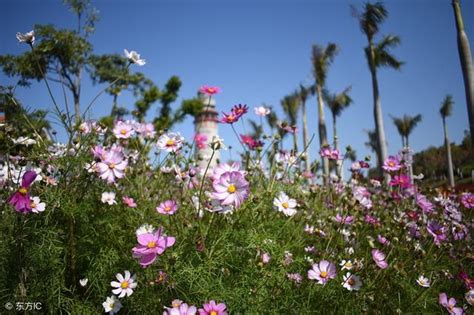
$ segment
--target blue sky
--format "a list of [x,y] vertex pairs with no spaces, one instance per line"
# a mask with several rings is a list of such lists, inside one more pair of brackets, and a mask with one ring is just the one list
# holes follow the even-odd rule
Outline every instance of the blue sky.
[[[249,0],[203,1],[190,0],[162,1],[100,0],[92,3],[100,12],[100,20],[91,39],[95,53],[122,53],[124,48],[136,50],[147,60],[146,66],[134,69],[144,73],[162,87],[171,75],[178,75],[183,82],[176,108],[182,99],[193,97],[200,86],[206,84],[220,86],[223,92],[216,97],[218,110],[227,111],[235,104],[243,103],[253,107],[265,103],[274,107],[281,116],[280,100],[302,83],[308,84],[312,82],[310,57],[311,45],[316,43],[325,45],[329,42],[336,42],[342,49],[328,72],[327,87],[332,91],[340,91],[351,84],[354,104],[344,112],[337,122],[341,144],[354,146],[360,159],[370,152],[363,146],[367,138],[364,129],[374,128],[371,81],[363,51],[366,41],[351,13],[350,5],[361,7],[362,1]],[[464,88],[457,48],[454,19],[450,0],[395,0],[385,2],[390,15],[381,28],[381,34],[398,34],[403,43],[392,52],[406,63],[400,71],[381,69],[378,74],[389,152],[396,153],[401,145],[401,141],[389,115],[422,114],[424,119],[409,139],[415,151],[443,143],[439,106],[446,94],[452,94],[455,102],[453,116],[448,119],[450,138],[459,143],[468,127]],[[0,54],[20,54],[29,47],[17,43],[14,33],[30,31],[34,24],[53,24],[61,28],[71,28],[76,26],[75,16],[58,0],[3,0],[0,16]],[[33,84],[31,88],[17,88],[17,97],[31,108],[53,109],[44,84]],[[465,28],[474,49],[474,1],[462,1]],[[111,98],[104,94],[93,106],[93,118],[110,113]],[[317,110],[315,97],[307,102],[310,133],[317,133]],[[85,80],[82,95],[83,108],[101,90],[102,86],[92,86],[89,80]],[[193,132],[192,120],[188,120],[174,128],[190,140]],[[237,148],[236,141],[229,126],[220,125],[220,132],[226,141]],[[119,99],[120,104],[132,110],[134,101],[132,95],[124,94]],[[3,86],[16,82],[0,73],[0,81]],[[332,128],[329,110],[326,109],[327,126],[330,137]],[[314,159],[319,148],[316,140],[310,151]],[[150,120],[157,111],[157,104],[150,111]],[[247,117],[258,120],[252,110]],[[56,97],[60,99],[60,90],[55,88]]]

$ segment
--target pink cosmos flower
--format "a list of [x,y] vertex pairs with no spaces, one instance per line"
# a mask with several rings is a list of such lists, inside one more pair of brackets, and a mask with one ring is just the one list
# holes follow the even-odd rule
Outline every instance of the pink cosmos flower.
[[433,212],[434,206],[425,196],[421,194],[417,194],[416,196],[416,200],[417,204],[423,211],[423,212],[428,214]]
[[381,244],[386,246],[390,245],[390,241],[385,237],[379,234],[377,237],[377,241]]
[[226,306],[223,302],[218,304],[213,300],[212,300],[205,304],[204,304],[202,309],[199,309],[199,315],[227,315]]
[[194,139],[196,143],[196,145],[199,149],[203,149],[206,148],[206,143],[208,139],[208,138],[205,134],[201,134],[199,133],[195,135]]
[[234,113],[232,112],[228,114],[224,112],[222,112],[223,116],[219,121],[223,123],[230,124],[232,124],[238,121],[240,117],[241,116],[238,116]]
[[324,260],[322,260],[317,264],[313,264],[312,268],[308,272],[308,278],[312,280],[317,280],[319,284],[321,284],[325,285],[329,279],[334,279],[336,276],[336,266],[332,263],[328,261]]
[[212,197],[220,201],[222,205],[227,205],[234,204],[237,209],[241,204],[247,199],[249,191],[249,184],[244,177],[240,172],[227,172],[219,176],[221,177],[213,182],[213,186],[214,192],[212,193]]
[[116,137],[120,139],[127,139],[134,135],[135,131],[132,124],[122,121],[117,121],[114,127],[113,132]]
[[22,182],[20,188],[8,198],[7,202],[14,207],[17,212],[24,213],[31,212],[32,209],[29,191],[29,188],[36,178],[37,176],[36,172],[30,170],[24,173],[22,178]]
[[397,171],[401,169],[402,167],[402,166],[398,157],[394,156],[389,156],[384,162],[383,166],[382,167],[385,171],[389,171],[389,172],[393,171]]
[[180,134],[181,133],[175,133],[171,132],[169,133],[163,134],[158,140],[157,144],[159,148],[168,152],[172,152],[176,153],[180,150],[183,145],[184,139]]
[[223,163],[215,166],[212,174],[211,179],[214,181],[220,178],[224,173],[229,172],[239,172],[244,176],[246,175],[246,171],[244,171],[240,170],[241,165],[237,162],[233,162],[232,164],[227,163]]
[[452,315],[459,315],[463,314],[463,309],[460,307],[455,307],[456,305],[456,300],[453,298],[449,298],[449,301],[446,293],[440,293],[439,296],[439,304],[446,308],[447,311]]
[[98,167],[101,179],[106,180],[108,184],[114,183],[116,179],[124,178],[125,174],[125,170],[128,164],[127,160],[124,157],[123,153],[116,150],[107,151],[103,152],[102,157],[103,155],[103,160],[97,163],[97,167]]
[[462,280],[467,289],[470,290],[474,289],[474,278],[470,278],[468,274],[463,270],[458,275],[460,280]]
[[174,245],[175,241],[175,237],[165,236],[162,235],[162,228],[159,229],[151,233],[144,233],[137,235],[138,245],[132,249],[133,254],[134,258],[140,258],[140,265],[145,268],[151,264],[156,260],[157,255],[163,254],[166,249]]
[[239,118],[241,117],[248,112],[248,106],[244,104],[245,105],[239,104],[238,105],[234,105],[231,111],[235,115]]
[[384,253],[381,251],[377,249],[372,249],[371,254],[372,252],[372,257],[375,262],[379,268],[384,269],[388,268],[388,264],[385,260],[386,257]]
[[200,92],[207,95],[211,96],[215,94],[220,93],[221,89],[219,87],[203,85],[199,90],[199,92]]
[[429,233],[433,236],[435,244],[438,246],[440,246],[442,242],[446,241],[447,240],[446,229],[445,227],[434,221],[433,221],[428,224],[427,229]]
[[145,138],[152,138],[154,137],[156,133],[154,127],[155,126],[151,123],[138,123],[136,127],[137,132]]
[[338,212],[334,218],[336,222],[343,224],[349,225],[353,223],[354,219],[354,217],[352,216],[341,216]]
[[402,174],[400,175],[395,175],[388,185],[393,186],[399,186],[404,189],[409,188],[411,185],[409,176],[405,175],[406,174]]
[[271,258],[271,257],[267,252],[263,252],[265,253],[262,253],[260,257],[263,264],[268,264]]
[[166,307],[165,312],[164,310],[163,315],[194,315],[198,312],[195,306],[190,306],[186,303],[177,303],[176,304],[174,300],[171,308]]
[[127,207],[132,208],[136,208],[137,206],[137,205],[134,200],[133,198],[127,196],[123,196],[122,199],[123,202]]
[[352,192],[355,199],[363,206],[368,209],[372,208],[371,194],[367,188],[363,186],[355,186],[352,188]]
[[470,209],[474,208],[474,194],[469,192],[467,193],[463,193],[461,196],[461,202],[464,206],[465,208]]
[[163,202],[156,208],[156,211],[161,214],[167,215],[171,215],[175,213],[177,211],[178,207],[177,203],[173,200],[167,200]]
[[303,278],[299,273],[287,273],[286,275],[288,279],[292,281],[297,284],[300,284],[302,282]]

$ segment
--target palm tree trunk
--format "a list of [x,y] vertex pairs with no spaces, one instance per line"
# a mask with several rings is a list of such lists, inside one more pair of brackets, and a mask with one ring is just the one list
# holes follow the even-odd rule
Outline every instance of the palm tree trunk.
[[113,96],[113,105],[111,110],[111,114],[110,114],[113,119],[114,117],[114,121],[117,114],[117,100],[118,96],[119,95],[115,94]]
[[310,151],[307,147],[309,142],[308,135],[307,117],[306,108],[306,102],[303,102],[302,105],[303,125],[303,145],[305,150],[306,148],[306,159],[305,161],[306,171],[310,171],[311,166]]
[[406,147],[405,146],[405,138],[402,134],[401,136],[402,144],[402,148]]
[[[328,145],[327,137],[327,133],[326,129],[324,111],[324,106],[322,94],[322,88],[318,83],[316,87],[317,89],[318,111],[318,127],[320,142],[321,147]],[[322,157],[323,177],[323,181],[324,185],[327,185],[329,181],[329,162],[327,157]]]
[[[332,119],[333,117],[333,144],[335,149],[339,151],[339,140],[337,135],[336,118],[336,114],[335,116],[333,112]],[[342,170],[341,166],[342,164],[342,160],[337,159],[336,173],[340,180],[341,178],[342,180]]]
[[[410,180],[411,185],[412,184],[414,183],[413,172],[413,157],[411,162],[408,168]],[[409,135],[407,134],[405,138],[405,146],[408,150],[409,148]],[[409,154],[408,151],[407,154]]]
[[295,155],[298,151],[298,144],[297,137],[297,133],[296,130],[293,134],[293,146],[295,153]]
[[470,128],[471,138],[471,143],[474,148],[474,77],[474,73],[472,57],[468,38],[466,33],[465,33],[459,0],[453,0],[452,3],[453,8],[456,22],[457,34],[457,39],[459,55],[462,69],[465,87],[466,101],[468,112]]
[[444,131],[445,145],[447,157],[448,166],[449,184],[452,187],[456,186],[455,185],[453,171],[452,159],[451,150],[450,144],[448,136],[448,132],[446,122],[444,117],[443,119],[443,127]]
[[[378,82],[375,64],[374,63],[374,50],[373,43],[369,42],[370,52],[370,58],[369,63],[372,79],[373,92],[374,112],[375,127],[377,135],[377,142],[378,148],[377,152],[379,164],[378,166],[380,174],[383,174],[382,163],[386,160],[387,156],[387,150],[385,134],[384,129],[382,109],[380,97],[379,93]],[[388,177],[386,175],[384,180],[388,181]]]

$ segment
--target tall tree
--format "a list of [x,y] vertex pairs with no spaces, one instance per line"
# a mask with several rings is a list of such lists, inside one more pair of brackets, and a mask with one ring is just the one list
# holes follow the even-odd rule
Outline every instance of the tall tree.
[[[352,102],[352,98],[348,95],[352,87],[348,87],[341,92],[337,94],[331,94],[326,91],[324,92],[324,96],[326,103],[330,110],[332,115],[333,125],[333,144],[335,149],[339,150],[339,140],[337,134],[337,130],[336,123],[337,117],[341,115],[342,111],[348,107]],[[343,161],[339,160],[337,162],[337,169],[336,167],[337,175],[341,178],[342,176],[342,168],[340,167],[342,162]]]
[[[460,1],[458,0],[452,0],[452,4],[456,23],[458,50],[463,74],[465,89],[467,107],[470,126],[470,131],[471,135],[474,135],[474,70],[472,56],[468,38],[464,28],[463,20],[461,12]],[[472,146],[474,147],[474,137],[471,137]]]
[[452,108],[454,104],[453,100],[451,95],[447,95],[441,104],[440,113],[443,123],[444,139],[447,161],[449,184],[452,188],[455,186],[453,170],[452,156],[451,151],[451,145],[449,141],[448,132],[446,121],[446,118],[452,114]]
[[[318,129],[321,147],[328,145],[324,111],[323,90],[325,86],[328,70],[335,57],[339,50],[336,44],[332,43],[328,43],[327,47],[323,47],[319,45],[313,45],[312,50],[312,65],[313,75],[315,79],[315,88],[314,90],[317,95],[318,109]],[[325,185],[329,182],[329,165],[327,157],[322,157],[323,175],[323,181]]]
[[[74,115],[77,123],[81,117],[80,99],[81,93],[81,83],[84,69],[92,52],[92,46],[88,40],[88,38],[94,30],[95,24],[98,19],[97,11],[91,5],[89,0],[66,0],[65,3],[77,16],[77,30],[64,30],[58,29],[51,25],[35,25],[34,30],[37,37],[42,38],[35,45],[31,45],[31,51],[18,56],[6,55],[0,56],[0,66],[5,74],[12,77],[20,77],[20,84],[27,86],[33,80],[39,81],[43,79],[59,83],[69,90],[72,95],[74,107]],[[67,114],[69,114],[67,100],[65,95],[65,102]],[[53,96],[53,102],[56,102]]]
[[[297,125],[298,119],[299,108],[300,104],[299,99],[297,92],[291,94],[284,97],[281,102],[282,107],[284,112],[287,116],[289,123],[291,127],[295,127]],[[293,149],[298,153],[298,148],[297,131],[295,128],[292,133],[293,135]]]
[[301,105],[302,110],[303,122],[303,145],[306,150],[306,154],[305,163],[306,171],[310,171],[311,170],[311,166],[310,151],[311,150],[307,149],[309,140],[307,120],[306,103],[308,97],[310,92],[310,89],[300,84],[298,94]]
[[401,137],[402,141],[402,147],[409,147],[409,136],[418,124],[422,120],[422,116],[419,114],[415,116],[404,115],[404,116],[400,118],[391,116],[392,120],[398,131]]
[[386,36],[378,43],[374,42],[374,37],[379,31],[380,24],[387,18],[388,13],[384,6],[382,2],[366,3],[362,13],[355,12],[357,18],[358,18],[361,30],[367,36],[368,46],[364,49],[372,79],[373,97],[374,111],[375,129],[378,145],[377,156],[379,172],[382,173],[382,163],[387,157],[387,146],[384,128],[382,108],[379,91],[377,73],[377,69],[381,67],[389,67],[395,69],[399,69],[403,63],[398,60],[394,56],[390,54],[389,49],[397,46],[400,42],[400,37],[391,35]]

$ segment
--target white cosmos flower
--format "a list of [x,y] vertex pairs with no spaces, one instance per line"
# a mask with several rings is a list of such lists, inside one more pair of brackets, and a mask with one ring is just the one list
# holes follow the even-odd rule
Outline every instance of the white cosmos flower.
[[340,264],[338,264],[342,267],[341,270],[347,269],[345,270],[351,270],[353,267],[353,262],[352,264],[351,260],[342,260]]
[[140,54],[139,54],[135,51],[133,51],[133,50],[129,52],[127,49],[124,49],[125,56],[127,57],[129,61],[140,66],[142,66],[146,64],[146,62],[145,60],[140,58]]
[[33,139],[21,136],[20,137],[16,139],[12,139],[13,143],[15,144],[19,144],[27,146],[32,145],[37,143],[37,141]]
[[474,305],[474,289],[472,290],[471,290],[465,293],[465,298],[469,305]]
[[82,287],[85,287],[86,286],[88,282],[88,278],[83,278],[85,279],[80,279],[79,282]]
[[273,204],[275,207],[279,212],[283,212],[286,216],[292,216],[297,213],[296,209],[297,203],[295,199],[292,199],[282,191],[281,191],[278,196],[274,198]]
[[137,287],[137,283],[135,279],[135,275],[133,276],[132,277],[130,271],[126,270],[123,277],[120,273],[115,274],[118,281],[113,281],[110,283],[113,288],[117,288],[112,290],[112,293],[116,295],[120,298],[124,297],[126,295],[127,297],[131,295],[133,293],[133,289]]
[[19,32],[16,33],[16,37],[20,43],[34,44],[35,38],[35,33],[33,29],[32,31],[25,33],[24,34]]
[[355,291],[359,290],[362,285],[362,283],[359,276],[354,275],[349,272],[344,275],[343,278],[343,284],[342,282],[343,287],[350,291],[356,290]]
[[416,281],[420,286],[428,288],[431,284],[429,279],[425,277],[423,276],[425,275],[420,275],[418,279]]
[[169,132],[169,133],[162,134],[158,140],[157,145],[160,149],[161,149],[168,152],[175,152],[175,153],[179,151],[183,145],[184,139],[180,134],[179,132],[177,133]]
[[106,203],[110,205],[116,204],[117,203],[115,199],[115,193],[113,192],[103,192],[102,195],[101,199],[102,203]]
[[30,197],[31,207],[33,213],[36,213],[43,212],[45,209],[46,204],[43,202],[41,202],[40,198],[36,196],[34,197]]
[[262,117],[265,116],[269,115],[271,112],[271,110],[263,106],[259,106],[261,107],[255,107],[254,110],[255,114]]
[[138,236],[142,234],[151,233],[155,232],[154,231],[154,227],[151,225],[146,223],[142,225],[136,230],[136,235]]
[[111,314],[111,315],[115,314],[121,309],[122,305],[119,299],[115,296],[109,296],[111,297],[107,297],[106,301],[101,304],[103,305],[105,312],[107,312]]

